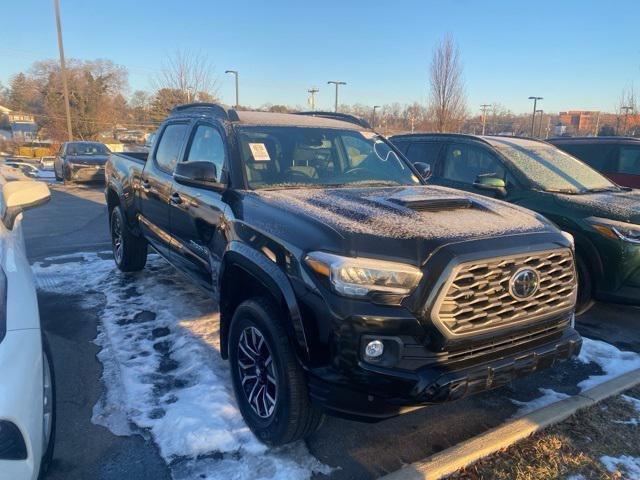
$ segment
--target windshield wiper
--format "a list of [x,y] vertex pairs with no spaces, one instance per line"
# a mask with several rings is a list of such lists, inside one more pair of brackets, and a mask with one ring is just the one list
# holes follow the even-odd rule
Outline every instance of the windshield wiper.
[[593,193],[612,192],[618,192],[622,190],[617,187],[603,187],[601,188],[592,188],[583,190],[583,193]]
[[362,188],[381,186],[379,187],[392,186],[396,186],[400,185],[396,182],[379,180],[381,181],[356,181],[334,184],[328,186],[336,188],[345,187],[364,187]]
[[575,195],[582,193],[582,192],[576,190],[570,189],[545,189],[542,191],[550,193],[557,193]]

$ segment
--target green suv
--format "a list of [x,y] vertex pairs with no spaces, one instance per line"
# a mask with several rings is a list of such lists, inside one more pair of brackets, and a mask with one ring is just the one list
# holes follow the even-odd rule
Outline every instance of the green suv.
[[594,299],[640,305],[640,191],[618,186],[584,163],[548,143],[535,140],[510,137],[451,134],[409,134],[395,136],[390,139],[429,179],[430,183],[475,192],[505,200],[533,210],[545,216],[563,230],[572,234],[575,238],[579,286],[577,313],[582,313],[592,305]]

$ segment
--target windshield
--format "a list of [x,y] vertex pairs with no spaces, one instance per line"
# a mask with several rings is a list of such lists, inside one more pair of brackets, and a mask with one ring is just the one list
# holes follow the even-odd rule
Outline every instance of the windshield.
[[566,193],[583,193],[614,190],[619,190],[619,188],[598,172],[574,157],[552,146],[541,144],[534,147],[525,147],[514,145],[501,145],[496,148],[511,161],[515,167],[533,183],[543,191]]
[[356,131],[325,128],[289,127],[263,127],[239,127],[238,136],[246,171],[249,186],[254,189],[275,188],[285,188],[289,186],[374,186],[416,185],[421,183],[405,162],[399,158],[387,143],[380,136],[368,131]]
[[69,144],[67,153],[70,155],[104,155],[109,153],[108,148],[104,144],[98,143],[78,143],[76,144]]

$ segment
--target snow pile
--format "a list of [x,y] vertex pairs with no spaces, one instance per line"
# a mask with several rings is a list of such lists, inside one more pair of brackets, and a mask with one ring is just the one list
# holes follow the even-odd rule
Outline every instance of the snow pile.
[[600,457],[600,461],[611,474],[626,474],[623,478],[636,479],[640,478],[640,457],[632,457],[627,455],[623,455],[619,457],[604,456]]
[[583,391],[598,385],[606,381],[619,376],[632,370],[640,368],[640,353],[622,351],[610,344],[602,341],[589,339],[583,337],[583,345],[579,356],[578,361],[584,364],[595,363],[600,366],[604,373],[603,375],[594,375],[579,383],[578,387]]
[[98,356],[104,367],[103,379],[107,392],[94,409],[93,421],[108,428],[117,435],[126,435],[140,429],[150,432],[166,462],[170,465],[175,478],[233,479],[254,478],[308,478],[315,472],[329,473],[329,469],[310,455],[303,442],[280,449],[269,449],[257,440],[245,424],[236,405],[227,363],[219,355],[219,318],[215,305],[209,296],[187,282],[159,257],[151,255],[145,271],[137,274],[122,274],[116,268],[112,260],[98,254],[81,254],[56,259],[56,264],[50,264],[51,259],[34,265],[35,278],[41,278],[39,288],[65,295],[85,292],[89,306],[103,305],[96,343],[102,348]]
[[[545,230],[544,224],[533,214],[519,207],[472,194],[435,186],[353,189],[317,189],[309,188],[255,191],[248,194],[269,202],[286,211],[304,213],[321,222],[350,232],[397,238],[439,238],[478,237]],[[417,200],[441,199],[445,197],[469,198],[475,207],[435,211],[416,211],[398,204],[392,200],[407,198]]]
[[528,402],[524,402],[513,399],[510,399],[512,403],[521,407],[512,418],[519,417],[569,397],[569,395],[549,389],[543,388],[538,389],[542,394],[542,396]]

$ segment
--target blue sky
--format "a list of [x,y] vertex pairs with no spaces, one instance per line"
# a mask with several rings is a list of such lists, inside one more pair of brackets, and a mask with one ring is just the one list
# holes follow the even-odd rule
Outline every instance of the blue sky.
[[[341,91],[341,102],[372,104],[427,102],[427,72],[433,46],[446,34],[452,35],[461,49],[470,110],[477,112],[481,103],[498,102],[518,113],[530,110],[529,95],[544,96],[540,108],[550,112],[568,109],[614,110],[622,89],[633,84],[640,88],[640,46],[638,34],[640,3],[636,0],[495,1],[491,0],[423,1],[398,0],[394,2],[332,0],[313,2],[287,0],[251,1],[181,0],[60,0],[67,57],[87,59],[106,58],[129,68],[131,90],[150,88],[150,79],[160,69],[164,57],[177,49],[203,52],[210,57],[219,76],[219,94],[225,103],[234,103],[233,79],[225,69],[239,69],[241,103],[257,106],[267,103],[306,104],[306,90],[314,85],[320,89],[317,102],[320,108],[331,108],[334,92],[325,81],[336,79],[349,83]],[[0,7],[0,82],[6,85],[10,77],[39,59],[58,58],[52,0],[11,0]]]

